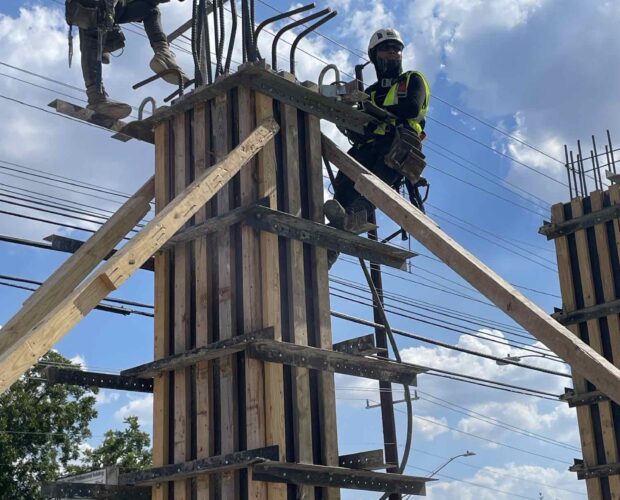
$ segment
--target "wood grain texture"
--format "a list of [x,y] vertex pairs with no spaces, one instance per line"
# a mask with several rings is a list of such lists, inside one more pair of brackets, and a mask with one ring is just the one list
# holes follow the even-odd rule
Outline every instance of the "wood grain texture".
[[[258,233],[250,226],[244,224],[240,226],[241,248],[242,295],[243,315],[243,332],[247,333],[257,330],[262,324],[262,297],[260,289],[260,246]],[[246,446],[249,450],[266,446],[265,434],[264,363],[250,358],[245,358],[245,400]],[[255,127],[255,112],[252,92],[248,87],[240,86],[237,91],[239,140],[245,139]],[[240,174],[240,202],[242,207],[258,200],[257,177],[257,164],[252,160]],[[248,474],[248,500],[267,500],[267,485],[263,482],[253,481]]]
[[216,193],[274,136],[278,129],[277,123],[272,120],[260,125],[253,134],[220,162],[209,169],[170,203],[118,252],[87,279],[85,283],[68,296],[31,329],[23,333],[8,351],[2,354],[0,362],[0,392],[4,392],[8,387],[92,310],[105,297],[120,286],[200,209]]
[[[263,327],[273,326],[274,330],[274,339],[282,340],[282,326],[280,296],[280,272],[278,238],[274,234],[261,232],[259,236],[260,254],[260,291],[262,298],[262,315]],[[281,460],[286,460],[286,446],[284,406],[283,366],[275,363],[264,363],[265,379],[265,438],[267,443],[279,446]],[[274,143],[270,141],[257,156],[257,180],[258,188],[257,197],[262,198],[267,197],[271,208],[277,209],[277,201],[276,156]],[[273,116],[273,99],[256,92],[255,97],[256,121],[260,122]],[[275,483],[267,483],[268,495],[269,500],[286,500],[287,495],[286,485]]]
[[[208,275],[209,270],[208,255],[210,248],[207,237],[203,236],[194,241],[195,281],[195,300],[196,308],[195,317],[196,347],[205,347],[212,341],[212,334],[209,329],[211,299]],[[212,390],[211,361],[199,362],[195,367],[196,401],[196,453],[198,459],[209,457],[213,455]],[[209,156],[211,147],[209,122],[210,118],[210,111],[208,103],[199,103],[194,110],[193,135],[193,155],[195,176],[200,176],[206,171],[211,162]],[[211,478],[207,475],[196,478],[196,500],[209,500],[211,492]],[[207,207],[203,206],[195,215],[195,223],[197,227],[206,221],[208,216]]]
[[439,258],[524,328],[593,383],[615,402],[620,402],[620,370],[561,325],[554,320],[544,311],[462,247],[446,234],[428,217],[399,196],[396,192],[345,153],[339,150],[335,144],[323,136],[323,147],[332,162],[348,176],[355,179],[355,188]]
[[[323,349],[332,349],[333,343],[331,325],[329,283],[327,260],[327,251],[323,248],[313,246],[311,250],[312,274],[312,292],[314,296],[314,311],[317,346]],[[306,156],[309,193],[310,219],[316,222],[324,223],[323,205],[324,201],[323,168],[321,145],[320,118],[306,113]],[[321,459],[323,464],[329,466],[338,466],[339,460],[334,374],[327,372],[318,372],[319,394],[319,405],[321,446],[322,454]],[[324,497],[328,500],[338,500],[340,496],[340,490],[336,488],[325,489]]]
[[[304,277],[304,266],[303,243],[293,240],[287,240],[286,245],[288,271],[289,311],[291,339],[295,344],[308,345],[308,330],[306,314],[306,295]],[[286,212],[301,217],[299,139],[297,108],[282,104],[281,108],[284,152],[284,207]],[[310,401],[309,371],[305,368],[292,368],[292,381],[296,461],[302,463],[313,463],[312,427]],[[314,498],[314,488],[307,486],[298,486],[298,497],[307,498]]]
[[[161,359],[170,355],[170,337],[171,333],[169,292],[170,288],[170,254],[166,252],[155,254],[154,261],[154,359]],[[166,373],[154,378],[153,383],[153,439],[152,460],[155,467],[162,466],[169,463],[170,387],[170,375]],[[170,200],[169,171],[169,124],[165,121],[155,129],[155,207],[157,215]],[[168,483],[161,483],[153,486],[152,491],[152,500],[168,500]]]
[[[218,293],[217,302],[219,323],[218,328],[218,340],[230,339],[237,330],[235,322],[233,289],[234,283],[233,271],[234,255],[230,227],[217,233],[217,273]],[[218,359],[220,395],[219,401],[221,454],[237,451],[238,441],[238,424],[236,375],[237,369],[235,357],[230,356]],[[228,97],[224,95],[215,97],[212,111],[213,121],[213,139],[215,159],[219,161],[229,152],[231,139],[229,133],[230,122]],[[239,492],[239,476],[237,472],[227,472],[221,476],[221,498],[237,499]],[[231,185],[229,184],[216,195],[216,200],[218,215],[226,214],[232,208]]]
[[[190,281],[192,274],[190,267],[190,250],[188,244],[180,244],[175,247],[174,254],[174,309],[173,313],[174,335],[174,349],[176,355],[191,349],[190,340]],[[175,463],[182,463],[190,460],[191,444],[191,411],[190,407],[191,395],[190,368],[182,368],[174,372],[174,441],[173,454]],[[189,178],[189,165],[190,155],[188,149],[188,139],[190,135],[186,114],[182,113],[173,118],[174,150],[174,177],[175,195],[179,196],[186,188]],[[191,500],[191,482],[185,479],[174,481],[174,500]]]

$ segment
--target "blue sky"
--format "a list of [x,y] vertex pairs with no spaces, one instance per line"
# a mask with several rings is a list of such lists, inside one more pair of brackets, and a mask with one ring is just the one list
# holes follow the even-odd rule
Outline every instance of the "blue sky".
[[[398,28],[408,44],[405,51],[406,67],[423,71],[431,83],[432,96],[425,147],[429,165],[425,174],[431,183],[428,211],[445,231],[547,311],[561,305],[553,246],[536,233],[552,204],[569,199],[561,164],[477,120],[482,120],[559,159],[563,147],[594,134],[602,140],[607,127],[615,134],[619,112],[616,96],[620,42],[617,32],[620,9],[616,2],[561,0],[422,0],[366,1],[334,0],[328,4],[338,9],[340,15],[321,31],[330,38],[310,37],[297,57],[299,80],[316,79],[326,60],[350,74],[374,29],[388,25]],[[554,402],[439,378],[420,376],[415,415],[411,474],[424,475],[452,457],[471,449],[477,455],[452,462],[441,473],[427,495],[432,499],[477,498],[585,498],[585,487],[566,469],[579,454],[575,412]],[[153,172],[153,147],[133,141],[125,144],[110,139],[106,133],[0,97],[0,167],[9,162],[130,194]],[[521,352],[505,342],[535,344],[507,318],[413,240],[411,247],[423,255],[414,259],[409,273],[388,270],[384,287],[402,302],[391,302],[390,319],[393,327],[500,357]],[[0,95],[43,108],[56,97],[79,103],[83,96],[77,46],[73,67],[67,68],[66,31],[58,2],[4,0],[0,8],[0,64]],[[140,316],[121,316],[95,311],[56,346],[65,356],[81,358],[91,370],[117,371],[152,358],[152,319]],[[559,394],[570,380],[513,367],[501,367],[490,361],[399,337],[403,358],[426,365]],[[380,410],[364,408],[366,401],[378,399],[374,383],[338,377],[339,442],[342,453],[381,447]],[[160,101],[170,91],[162,84],[132,92],[131,85],[149,75],[150,49],[137,27],[129,28],[125,53],[104,70],[109,94],[137,106],[150,93]],[[43,281],[67,256],[0,242],[0,274]],[[0,188],[13,191],[25,190],[114,211],[122,198],[81,188],[66,189],[32,182],[32,177],[0,168]],[[343,258],[332,270],[332,309],[371,320],[367,294],[353,288],[364,279],[359,267]],[[100,416],[93,425],[93,446],[107,429],[121,426],[123,415],[138,414],[149,431],[150,400],[140,395],[103,391],[98,406]],[[37,240],[55,232],[84,240],[86,233],[2,214],[0,233]],[[153,304],[152,275],[140,271],[114,295],[119,298]],[[28,292],[1,286],[0,324],[5,323],[25,299]],[[189,17],[190,2],[163,4],[164,28],[169,32]],[[335,341],[367,333],[369,329],[334,319],[333,325]],[[12,206],[0,195],[0,209],[77,224],[70,219]],[[482,331],[506,340],[500,344],[463,334],[491,325],[495,330]],[[77,87],[71,89],[10,68],[7,64]],[[401,444],[405,427],[403,405],[396,405]],[[564,365],[531,357],[527,362],[562,370]],[[507,430],[508,425],[552,440],[529,437]],[[191,58],[177,47],[178,58],[187,69],[191,68]],[[258,1],[257,20],[274,13]],[[386,235],[394,230],[393,224],[380,217],[381,229]],[[464,314],[479,318],[469,325],[452,316]],[[359,293],[362,305],[337,297]],[[497,420],[502,426],[481,422],[480,414]],[[344,145],[333,126],[324,130]],[[267,54],[271,38],[267,33],[261,40]],[[344,498],[371,498],[375,495],[344,494]],[[278,1],[270,3],[283,11],[291,5]],[[282,67],[289,55],[282,44]],[[440,314],[428,312],[428,307],[442,307]],[[374,76],[369,68],[364,77],[370,83]],[[42,89],[14,78],[52,89]]]

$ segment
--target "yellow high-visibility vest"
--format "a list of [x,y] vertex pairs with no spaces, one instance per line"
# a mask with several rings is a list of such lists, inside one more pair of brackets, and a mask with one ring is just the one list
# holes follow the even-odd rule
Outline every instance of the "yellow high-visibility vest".
[[[389,90],[381,107],[385,107],[397,104],[399,96],[399,88],[403,81],[403,77],[405,77],[405,86],[408,90],[410,80],[413,75],[419,76],[423,82],[425,89],[425,98],[420,108],[419,114],[415,117],[407,119],[406,121],[410,128],[415,130],[419,135],[422,131],[421,123],[425,117],[428,109],[430,98],[430,86],[422,73],[415,71],[410,71],[400,75],[398,80]],[[395,127],[397,122],[395,119],[388,119],[377,126],[373,133],[381,136],[386,135],[389,126]],[[372,91],[370,97],[372,104],[379,104],[375,101],[376,95],[376,91]]]

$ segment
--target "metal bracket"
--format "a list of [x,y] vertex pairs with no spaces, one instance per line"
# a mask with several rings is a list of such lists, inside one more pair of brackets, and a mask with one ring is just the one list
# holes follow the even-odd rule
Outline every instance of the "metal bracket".
[[297,240],[309,244],[322,247],[399,269],[405,269],[407,259],[414,257],[418,254],[384,244],[316,222],[265,207],[256,207],[247,222],[257,230],[267,231],[280,236]]
[[293,484],[299,485],[303,484],[324,487],[329,487],[404,494],[425,495],[425,486],[427,482],[435,480],[423,477],[405,476],[399,474],[383,473],[317,465],[298,464],[275,462],[265,462],[254,466],[252,470],[252,480]]
[[553,313],[552,317],[561,324],[566,325],[574,324],[584,322],[592,319],[596,319],[620,313],[620,299],[618,299],[613,301],[588,307],[567,313],[561,311]]
[[578,479],[582,480],[587,479],[607,477],[620,474],[620,463],[608,464],[592,466],[586,466],[583,460],[575,459],[575,464],[569,468],[569,471],[577,473]]
[[41,494],[43,498],[64,499],[78,498],[83,499],[87,498],[92,499],[121,500],[151,500],[152,487],[140,487],[78,483],[71,483],[57,482],[55,483],[42,483]]
[[279,456],[279,446],[270,446],[269,447],[254,449],[189,461],[184,463],[172,464],[146,470],[120,475],[119,482],[125,485],[141,484],[142,485],[155,484],[167,481],[173,481],[205,474],[220,473],[243,468],[267,460],[277,460]]
[[376,347],[374,333],[362,336],[333,344],[333,350],[339,352],[361,355],[370,355],[380,353],[386,353],[386,349]]
[[383,449],[374,450],[339,456],[339,466],[345,468],[367,470],[385,469],[389,465],[385,464]]
[[560,223],[548,223],[539,228],[539,234],[546,236],[547,240],[554,239],[561,236],[565,236],[573,233],[579,230],[585,229],[620,217],[620,205],[616,205],[588,214]]
[[576,394],[573,389],[565,388],[565,393],[559,397],[559,399],[568,403],[570,408],[596,404],[605,401],[609,401],[609,397],[599,391],[594,391],[586,393]]
[[146,393],[153,393],[153,380],[148,378],[129,377],[95,372],[84,371],[77,369],[54,367],[50,366],[46,368],[46,377],[49,383],[54,384],[63,384],[76,385],[84,387],[96,387]]

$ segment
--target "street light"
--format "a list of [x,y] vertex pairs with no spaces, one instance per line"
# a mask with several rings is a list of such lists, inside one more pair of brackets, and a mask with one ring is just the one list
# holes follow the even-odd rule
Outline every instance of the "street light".
[[533,355],[513,356],[507,355],[505,358],[496,360],[496,364],[501,366],[504,365],[513,364],[509,362],[512,362],[518,363],[523,359],[529,357],[536,357],[547,358],[547,354],[531,354]]
[[468,450],[465,453],[457,455],[451,458],[446,462],[438,468],[433,471],[429,476],[426,477],[431,478],[437,473],[445,467],[454,460],[461,457],[468,457],[476,455],[476,453]]

